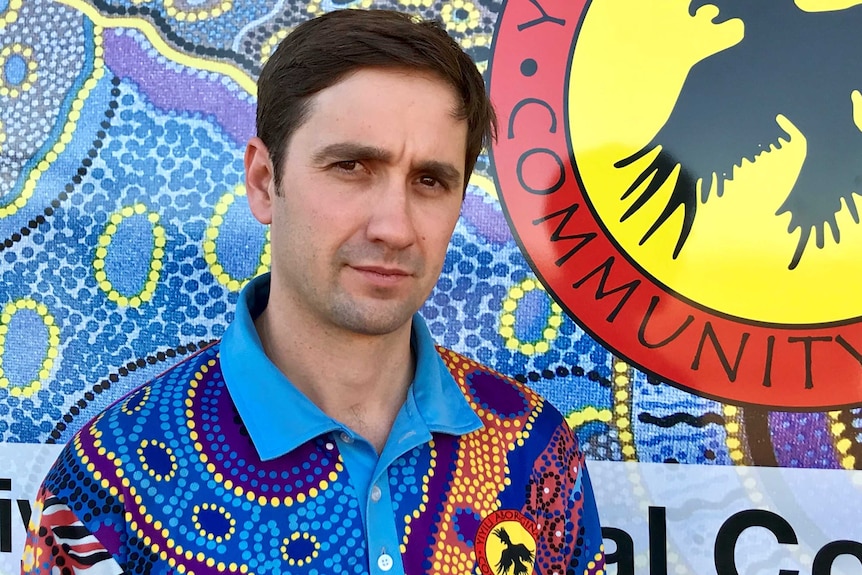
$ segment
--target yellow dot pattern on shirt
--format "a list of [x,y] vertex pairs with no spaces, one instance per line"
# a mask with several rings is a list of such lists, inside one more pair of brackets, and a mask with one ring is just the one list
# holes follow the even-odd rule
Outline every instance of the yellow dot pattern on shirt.
[[[123,483],[138,508],[136,515],[128,510],[124,516],[131,529],[150,551],[159,556],[162,561],[166,562],[179,573],[186,575],[195,575],[195,570],[187,564],[194,562],[210,570],[215,569],[220,572],[230,571],[246,574],[251,572],[246,564],[226,563],[207,556],[202,552],[195,552],[185,548],[171,537],[170,532],[161,521],[155,519],[148,511],[135,487],[124,476]],[[161,537],[157,542],[140,528],[139,520],[155,529]],[[231,519],[231,529],[222,539],[226,539],[235,532],[235,520]],[[200,525],[193,519],[197,528]]]
[[21,192],[11,203],[0,206],[0,218],[12,216],[20,209],[24,207],[33,195],[39,180],[71,142],[86,101],[104,75],[104,52],[102,35],[103,27],[95,26],[93,31],[94,37],[94,58],[92,75],[86,80],[77,94],[73,102],[61,134],[59,138],[30,172]]
[[[103,432],[97,426],[107,412],[103,412],[90,426],[87,431],[92,438],[92,444],[98,454],[113,464],[116,478],[125,490],[118,489],[114,482],[105,477],[95,467],[81,448],[80,435],[76,437],[76,446],[80,458],[94,478],[98,482],[125,506],[126,497],[123,493],[128,493],[128,499],[134,502],[138,507],[138,515],[143,521],[161,531],[163,536],[167,539],[169,534],[159,521],[154,519],[143,504],[141,496],[137,492],[136,488],[131,483],[122,467],[122,460],[113,453],[106,450],[101,439]],[[167,558],[160,544],[155,542],[139,528],[138,522],[131,510],[126,509],[124,518],[130,528],[154,553],[162,555],[163,560]]]
[[601,567],[604,565],[603,556],[603,544],[600,548],[601,552],[595,554],[594,558],[588,562],[587,567],[584,574],[595,575],[604,575],[604,569]]
[[[136,487],[128,477],[123,468],[122,460],[104,447],[102,440],[103,431],[98,426],[108,412],[103,412],[72,439],[72,446],[85,469],[89,472],[98,485],[109,492],[122,505],[127,508],[124,519],[130,529],[143,543],[153,553],[182,575],[195,575],[195,570],[188,564],[194,562],[211,571],[238,573],[245,575],[253,575],[247,564],[219,562],[201,552],[195,553],[173,539],[167,527],[150,513]],[[101,473],[82,447],[84,435],[89,435],[91,443],[97,454],[111,464],[109,467],[99,466],[104,469],[114,468],[115,478],[108,478]],[[159,539],[155,540],[141,528],[142,523],[155,529]],[[128,509],[127,501],[133,502],[136,508]],[[211,359],[210,368],[215,363]],[[206,366],[200,366],[205,370]]]
[[[314,535],[303,532],[293,532],[289,538],[284,538],[280,547],[283,559],[292,567],[302,567],[308,564],[319,556],[319,551],[321,547],[320,543]],[[312,546],[312,551],[306,555],[301,557],[294,557],[290,552],[291,543],[301,539],[310,542]]]
[[429,443],[430,459],[430,467],[427,473],[423,478],[421,488],[422,494],[419,505],[410,515],[406,515],[404,519],[405,523],[404,533],[400,547],[401,554],[407,553],[407,543],[412,532],[411,524],[413,520],[418,518],[427,511],[429,500],[428,495],[430,483],[435,474],[437,463],[436,459],[438,454],[436,448],[433,438]]
[[[174,453],[164,442],[160,442],[144,439],[141,442],[137,450],[138,457],[145,471],[158,482],[166,482],[171,480],[175,476],[177,469],[177,459]],[[151,450],[148,454],[148,449],[161,451],[167,457],[170,462],[170,470],[165,473],[161,473],[150,465],[147,457],[152,455]]]
[[226,491],[231,492],[238,498],[245,498],[250,502],[256,503],[261,506],[268,506],[277,507],[283,505],[288,508],[296,503],[302,504],[309,499],[316,497],[338,479],[339,474],[345,469],[340,458],[328,476],[320,480],[317,485],[309,488],[307,492],[300,492],[295,495],[275,496],[268,497],[240,485],[236,485],[231,479],[224,476],[210,459],[201,443],[194,418],[194,401],[203,378],[217,363],[217,359],[210,359],[206,364],[201,366],[190,382],[185,402],[186,425],[195,450],[206,467],[206,471],[212,475],[214,481],[222,486]]
[[[232,517],[231,513],[222,506],[212,503],[204,503],[201,505],[195,505],[192,510],[192,521],[195,528],[201,536],[205,537],[209,540],[217,543],[221,543],[230,539],[236,533],[236,520]],[[224,533],[214,533],[206,530],[200,520],[200,513],[208,511],[221,515],[228,523],[228,530]]]
[[[147,385],[138,393],[141,393],[140,398],[137,393],[135,393],[121,404],[121,411],[127,415],[132,415],[142,410],[149,401],[151,393],[151,388]],[[132,404],[133,400],[136,404]]]
[[113,467],[117,469],[117,478],[122,477],[121,463],[114,453],[109,451],[103,446],[101,438],[103,434],[98,424],[105,418],[105,411],[94,419],[90,424],[75,435],[71,443],[82,464],[91,475],[96,483],[106,490],[123,505],[125,501],[125,496],[112,479],[105,476],[97,470],[96,466],[84,450],[83,445],[84,437],[88,435],[92,439],[88,439],[92,444],[97,454],[113,464]]
[[518,446],[523,446],[531,431],[537,417],[542,410],[542,402],[534,392],[525,386],[521,386],[526,399],[533,409],[523,416],[503,418],[484,409],[471,398],[467,376],[471,371],[481,369],[503,379],[508,379],[454,352],[446,351],[442,354],[446,364],[474,411],[483,421],[484,427],[461,438],[449,501],[442,511],[439,531],[435,534],[432,546],[432,572],[468,573],[472,571],[476,561],[475,550],[459,539],[454,527],[456,508],[472,510],[482,518],[501,508],[497,495],[509,484],[508,454]]

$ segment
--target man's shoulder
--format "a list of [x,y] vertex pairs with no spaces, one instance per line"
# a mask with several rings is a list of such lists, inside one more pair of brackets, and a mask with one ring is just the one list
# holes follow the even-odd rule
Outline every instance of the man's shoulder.
[[67,444],[46,479],[45,485],[52,494],[68,498],[77,485],[109,478],[114,490],[119,489],[118,482],[125,484],[127,480],[112,470],[123,469],[128,465],[135,467],[142,462],[149,474],[156,478],[169,476],[189,439],[200,424],[194,416],[200,411],[200,404],[221,396],[223,386],[218,359],[219,343],[214,343],[179,362],[148,382],[134,389],[105,409],[81,428]]
[[148,412],[160,406],[163,408],[173,403],[177,403],[180,395],[188,395],[189,391],[211,382],[221,380],[218,358],[220,342],[216,341],[180,361],[147,382],[131,390],[100,413],[83,427],[79,434],[92,433],[94,429],[110,421],[112,427],[118,427],[140,425],[137,415],[146,416]]
[[538,393],[527,385],[501,373],[466,356],[438,345],[437,351],[461,390],[473,408],[480,416],[489,413],[494,416],[484,418],[485,422],[503,421],[514,418],[520,418],[527,414],[531,414],[531,419],[537,419],[540,413],[544,422],[553,426],[565,424],[565,420],[558,410],[548,402]]

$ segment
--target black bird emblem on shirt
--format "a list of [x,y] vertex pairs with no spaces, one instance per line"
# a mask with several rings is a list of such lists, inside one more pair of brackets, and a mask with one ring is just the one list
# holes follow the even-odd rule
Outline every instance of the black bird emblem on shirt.
[[621,218],[623,222],[643,207],[670,178],[679,164],[680,169],[667,203],[639,241],[644,244],[678,209],[683,208],[683,221],[673,253],[676,259],[690,234],[699,204],[706,204],[712,194],[721,197],[725,182],[732,179],[734,166],[740,166],[743,159],[754,161],[761,152],[781,147],[780,137],[789,142],[791,136],[775,119],[782,115],[803,134],[808,145],[805,159],[794,185],[775,213],[790,214],[788,235],[800,230],[794,254],[788,254],[788,269],[797,268],[813,234],[816,247],[824,248],[827,231],[836,244],[841,241],[837,214],[846,209],[855,224],[860,222],[853,195],[862,195],[862,134],[857,124],[862,116],[862,97],[857,90],[862,87],[862,6],[833,11],[805,12],[792,0],[692,0],[688,12],[693,16],[700,7],[711,4],[719,9],[715,24],[737,17],[745,24],[742,41],[696,63],[689,71],[669,119],[647,145],[614,165],[622,169],[649,155],[655,155],[623,194],[622,199],[635,198]]
[[505,546],[501,553],[501,557],[496,567],[496,572],[501,575],[508,575],[513,568],[512,575],[524,575],[528,574],[533,562],[534,556],[533,552],[523,544],[513,544],[509,535],[503,527],[500,527],[493,532]]

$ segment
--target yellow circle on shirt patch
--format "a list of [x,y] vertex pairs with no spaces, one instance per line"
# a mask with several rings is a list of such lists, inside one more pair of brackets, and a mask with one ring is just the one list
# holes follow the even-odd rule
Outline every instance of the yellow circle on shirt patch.
[[537,526],[517,510],[498,510],[486,517],[480,525],[475,539],[476,556],[482,575],[497,575],[509,573],[532,573],[535,565]]

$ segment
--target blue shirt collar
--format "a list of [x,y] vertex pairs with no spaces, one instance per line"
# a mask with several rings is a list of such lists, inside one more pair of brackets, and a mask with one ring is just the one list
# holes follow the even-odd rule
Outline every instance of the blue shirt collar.
[[[247,284],[240,295],[234,319],[225,332],[220,347],[220,363],[226,385],[261,460],[273,459],[289,452],[323,433],[345,429],[344,425],[328,416],[292,384],[266,356],[253,321],[267,306],[270,288],[269,274],[263,274]],[[416,369],[405,406],[401,408],[398,419],[405,417],[427,427],[427,431],[457,435],[468,433],[482,427],[481,420],[472,409],[438,353],[424,320],[418,313],[413,316],[411,344],[416,356]]]

